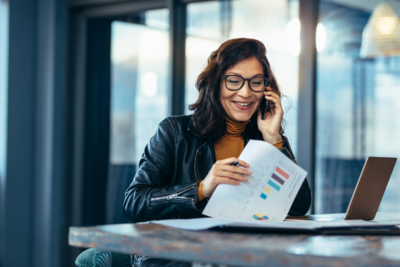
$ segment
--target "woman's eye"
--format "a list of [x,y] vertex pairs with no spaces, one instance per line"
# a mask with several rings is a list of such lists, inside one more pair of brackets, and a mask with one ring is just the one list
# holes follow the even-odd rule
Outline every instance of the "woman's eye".
[[235,84],[240,83],[238,81],[230,80],[227,81],[230,83]]
[[261,82],[253,82],[252,85],[258,86],[262,84]]

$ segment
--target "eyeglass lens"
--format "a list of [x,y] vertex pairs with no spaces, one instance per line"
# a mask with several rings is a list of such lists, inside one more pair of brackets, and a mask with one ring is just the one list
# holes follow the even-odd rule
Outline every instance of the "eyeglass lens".
[[[242,77],[238,76],[228,76],[226,79],[226,85],[228,89],[233,90],[238,90],[243,86],[244,80]],[[252,78],[249,82],[250,88],[254,91],[263,91],[265,86],[264,81],[265,81],[263,77],[254,77],[256,78]]]

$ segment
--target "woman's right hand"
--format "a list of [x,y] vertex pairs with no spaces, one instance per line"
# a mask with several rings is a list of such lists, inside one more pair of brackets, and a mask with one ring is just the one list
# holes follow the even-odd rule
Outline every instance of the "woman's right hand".
[[[247,181],[248,177],[251,173],[251,171],[246,169],[240,168],[237,166],[248,167],[250,165],[243,161],[233,157],[226,159],[217,161],[212,167],[206,177],[202,182],[202,190],[205,197],[210,197],[213,193],[219,184],[224,184],[239,185],[241,181]],[[229,165],[236,161],[240,161],[239,162],[238,166]]]

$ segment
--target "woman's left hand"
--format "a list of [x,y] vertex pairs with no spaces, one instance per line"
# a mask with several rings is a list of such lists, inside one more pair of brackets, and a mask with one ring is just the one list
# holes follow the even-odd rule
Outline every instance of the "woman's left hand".
[[261,111],[262,110],[258,109],[258,115],[257,120],[258,128],[262,134],[264,141],[268,142],[273,144],[282,140],[280,133],[281,122],[284,114],[281,103],[280,95],[273,91],[272,87],[266,87],[266,91],[263,92],[265,99],[261,100],[263,101],[268,100],[269,105],[268,110],[265,115],[264,120],[261,119]]

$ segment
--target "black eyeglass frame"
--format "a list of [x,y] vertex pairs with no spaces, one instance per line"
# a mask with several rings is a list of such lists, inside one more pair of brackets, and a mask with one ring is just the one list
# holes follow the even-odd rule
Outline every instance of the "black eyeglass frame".
[[[225,82],[225,86],[228,90],[233,91],[239,91],[244,85],[247,80],[249,85],[250,90],[257,93],[265,91],[265,87],[267,87],[269,83],[269,78],[265,77],[255,77],[246,79],[238,75],[226,75],[221,77],[224,78]],[[242,85],[237,89],[229,89],[227,85],[227,78],[232,76],[239,77],[244,80],[243,81]],[[263,78],[264,80],[264,89],[260,91],[256,91],[252,89],[250,80],[254,79],[257,78]]]

